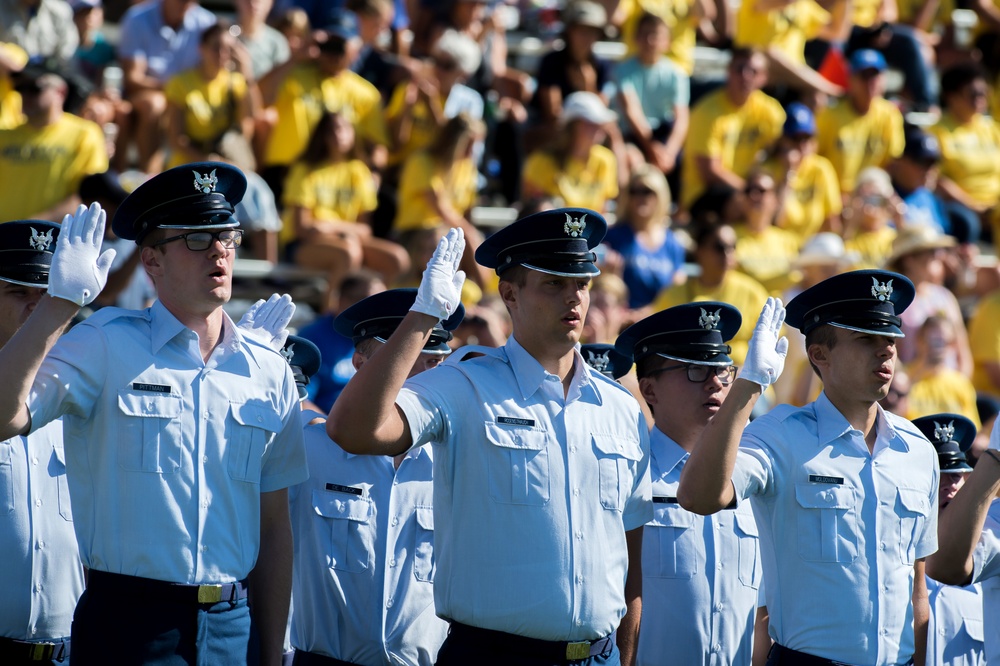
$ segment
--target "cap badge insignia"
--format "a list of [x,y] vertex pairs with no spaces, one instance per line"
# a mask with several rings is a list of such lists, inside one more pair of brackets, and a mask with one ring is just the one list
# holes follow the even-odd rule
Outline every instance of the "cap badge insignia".
[[280,350],[280,353],[285,360],[287,361],[290,365],[294,356],[294,349],[295,343],[291,343],[285,347]]
[[42,234],[32,227],[29,227],[31,234],[29,241],[31,249],[39,251],[44,251],[48,250],[53,240],[52,233],[53,229],[49,229],[46,233]]
[[876,278],[872,276],[873,284],[871,291],[873,297],[882,302],[889,301],[892,293],[893,292],[892,285],[893,280],[890,279],[887,283],[880,284]]
[[610,349],[602,354],[596,354],[592,351],[588,350],[588,357],[586,360],[587,364],[591,366],[595,370],[602,373],[605,372],[610,362]]
[[194,186],[196,190],[206,194],[213,193],[216,189],[218,184],[218,180],[215,169],[213,169],[210,174],[206,175],[199,174],[197,171],[193,171],[195,177],[194,180]]
[[579,218],[574,219],[566,212],[566,221],[564,225],[564,232],[571,237],[575,238],[581,236],[586,227],[585,221],[587,214],[583,215]]
[[701,312],[698,322],[699,326],[707,330],[711,330],[717,328],[721,318],[721,309],[717,309],[714,313],[707,312],[704,308],[700,308]]
[[936,440],[943,442],[953,441],[954,435],[954,421],[949,422],[945,427],[934,421],[934,436]]

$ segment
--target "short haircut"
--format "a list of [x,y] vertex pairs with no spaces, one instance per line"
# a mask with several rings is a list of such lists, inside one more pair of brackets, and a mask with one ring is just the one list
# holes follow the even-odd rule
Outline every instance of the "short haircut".
[[958,92],[966,86],[979,79],[985,80],[986,76],[984,70],[977,65],[972,63],[962,63],[950,67],[942,73],[940,81],[940,97],[943,102],[948,95]]
[[636,24],[636,33],[649,27],[657,28],[662,27],[669,28],[663,18],[656,14],[648,12],[643,12],[640,16]]
[[[807,332],[805,339],[805,346],[807,353],[811,345],[816,344],[824,346],[828,349],[832,349],[836,346],[837,339],[834,325],[823,324]],[[820,372],[816,365],[810,359],[809,363],[816,375],[822,379]]]
[[638,379],[644,378],[654,371],[660,369],[670,360],[656,354],[649,354],[636,362],[636,375]]
[[359,15],[370,16],[382,16],[394,10],[394,5],[392,0],[348,0],[345,5],[345,8]]
[[355,351],[367,359],[371,358],[382,344],[381,342],[372,337],[368,337],[358,341],[355,345]]
[[515,265],[503,272],[499,277],[499,282],[509,282],[519,287],[523,287],[527,281],[527,271],[530,270],[522,265]]

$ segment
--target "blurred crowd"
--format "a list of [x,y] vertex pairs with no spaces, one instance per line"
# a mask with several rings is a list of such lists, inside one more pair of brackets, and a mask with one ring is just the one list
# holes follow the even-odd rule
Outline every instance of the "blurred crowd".
[[[510,331],[493,276],[473,261],[475,249],[492,230],[473,211],[500,206],[525,214],[560,206],[592,209],[615,221],[598,253],[603,273],[594,281],[585,342],[612,343],[624,327],[662,308],[703,299],[731,303],[744,314],[732,357],[741,364],[755,319],[769,294],[788,298],[832,275],[855,268],[885,268],[904,274],[917,286],[898,351],[907,371],[897,373],[887,406],[910,418],[943,411],[964,414],[988,434],[1000,405],[1000,282],[994,249],[1000,230],[1000,128],[993,119],[1000,102],[1000,7],[986,0],[962,9],[934,0],[594,0],[501,2],[481,0],[237,0],[213,11],[192,0],[143,0],[106,24],[101,0],[0,0],[0,219],[59,219],[81,202],[100,201],[110,212],[139,183],[166,168],[208,159],[234,163],[248,175],[249,189],[238,215],[247,232],[240,255],[322,274],[328,286],[314,319],[300,333],[320,345],[324,364],[309,397],[325,413],[351,374],[352,342],[333,331],[332,316],[367,296],[389,287],[414,286],[439,239],[452,226],[465,230],[466,316],[454,343],[501,344]],[[122,247],[100,304],[142,308],[155,294],[133,251],[109,234],[107,244]],[[799,340],[771,399],[802,406],[820,392]]]

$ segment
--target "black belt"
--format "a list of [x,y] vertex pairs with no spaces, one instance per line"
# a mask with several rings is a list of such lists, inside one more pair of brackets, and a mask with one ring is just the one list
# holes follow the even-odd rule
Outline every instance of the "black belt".
[[[767,662],[769,666],[854,666],[848,662],[838,661],[801,652],[774,643],[770,649]],[[909,666],[913,664],[912,659],[901,666]]]
[[296,650],[293,657],[292,666],[357,666],[356,664],[331,657],[315,653]]
[[88,588],[94,591],[132,596],[139,595],[180,603],[199,604],[214,604],[223,601],[235,602],[247,597],[247,584],[245,580],[232,583],[218,584],[183,584],[105,572],[90,569],[88,576]]
[[62,661],[68,658],[70,651],[70,639],[67,638],[59,642],[28,642],[0,636],[0,662],[5,663],[43,662],[55,660]]
[[555,661],[578,661],[610,652],[614,648],[616,632],[599,639],[572,642],[544,640],[475,627],[451,621],[449,633],[459,639],[467,639],[477,642],[485,652],[492,654],[513,654]]

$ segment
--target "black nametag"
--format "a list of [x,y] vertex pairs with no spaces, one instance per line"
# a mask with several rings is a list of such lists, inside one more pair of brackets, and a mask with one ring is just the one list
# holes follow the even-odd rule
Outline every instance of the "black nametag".
[[840,485],[844,485],[844,478],[840,477],[820,475],[810,474],[809,477],[809,482],[818,483]]
[[654,504],[655,503],[676,504],[678,503],[677,497],[659,496],[653,496],[652,500]]
[[535,420],[519,418],[498,416],[496,419],[496,423],[503,425],[511,425],[531,427],[535,426]]
[[138,391],[161,393],[171,393],[172,391],[171,387],[167,385],[148,384],[135,382],[136,383],[132,383],[132,389]]
[[326,490],[346,493],[359,496],[363,495],[363,489],[330,483],[326,483]]

